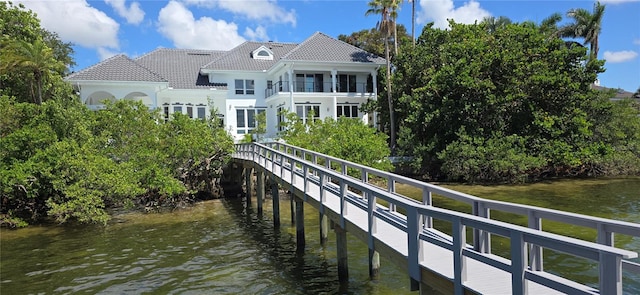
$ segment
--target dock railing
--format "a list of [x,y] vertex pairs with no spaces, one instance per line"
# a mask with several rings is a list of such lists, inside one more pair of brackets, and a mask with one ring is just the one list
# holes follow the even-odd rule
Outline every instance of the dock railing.
[[[636,237],[640,236],[640,224],[595,217],[532,206],[489,200],[477,197],[322,154],[283,143],[273,143],[261,144],[254,143],[237,145],[234,157],[249,160],[268,169],[273,173],[280,173],[279,177],[284,179],[285,171],[289,171],[290,179],[286,179],[292,186],[296,185],[296,178],[302,178],[302,186],[305,193],[310,183],[316,184],[320,188],[320,203],[324,202],[327,191],[337,192],[340,199],[340,223],[343,227],[346,214],[348,203],[368,212],[368,243],[371,248],[376,235],[375,219],[383,220],[407,233],[408,272],[412,279],[420,281],[420,265],[423,261],[422,240],[453,251],[454,283],[456,293],[462,292],[467,272],[463,257],[470,258],[511,273],[513,294],[527,294],[526,279],[563,292],[574,294],[622,294],[622,269],[640,274],[640,265],[625,259],[637,258],[636,252],[615,248],[613,244],[614,234],[619,233]],[[599,289],[594,289],[543,271],[543,249],[548,249],[591,260],[598,264],[599,271]],[[594,228],[599,232],[596,243],[542,231],[542,219]],[[470,204],[473,209],[471,214],[439,208],[433,204],[432,193]],[[528,216],[528,227],[491,219],[490,210],[497,210]],[[510,260],[492,254],[490,244],[491,235],[503,236],[510,240]],[[434,219],[451,223],[452,239],[450,243],[427,234],[426,230],[432,228]],[[397,194],[394,188],[398,182],[422,189],[422,202]],[[386,188],[370,181],[371,175],[387,181]],[[473,229],[473,241],[470,248],[466,238],[466,227]],[[381,206],[377,200],[387,201],[388,207]],[[355,170],[361,178],[350,177]]]

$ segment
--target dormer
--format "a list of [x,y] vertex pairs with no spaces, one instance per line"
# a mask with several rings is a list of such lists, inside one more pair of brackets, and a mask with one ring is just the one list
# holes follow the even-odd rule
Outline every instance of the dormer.
[[263,45],[262,45],[251,53],[252,58],[258,60],[273,60],[273,53],[270,49]]

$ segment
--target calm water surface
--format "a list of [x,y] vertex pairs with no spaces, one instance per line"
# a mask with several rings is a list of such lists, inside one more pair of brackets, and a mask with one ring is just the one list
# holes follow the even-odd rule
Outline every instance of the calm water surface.
[[[409,290],[409,280],[404,270],[397,268],[382,258],[381,278],[377,281],[369,281],[366,245],[349,235],[349,283],[340,284],[337,279],[335,237],[331,234],[326,247],[319,244],[318,212],[310,207],[305,207],[306,250],[302,254],[295,251],[295,227],[290,225],[289,202],[283,195],[280,207],[282,226],[274,231],[269,202],[265,204],[264,216],[258,217],[255,211],[255,200],[248,209],[238,200],[220,200],[201,203],[192,208],[164,214],[129,214],[117,216],[108,226],[43,226],[12,231],[0,229],[0,294],[284,294],[418,294]],[[482,197],[523,203],[627,221],[640,222],[640,178],[601,180],[571,180],[520,186],[448,186]],[[545,253],[545,267],[558,273],[594,280],[593,265],[553,253]],[[587,229],[544,223],[545,229],[588,238],[596,233]],[[640,294],[640,278],[628,276],[624,283],[626,294]],[[616,236],[616,244],[640,252],[640,240]],[[467,210],[467,206],[435,197],[435,205]],[[518,222],[527,222],[515,216],[492,214],[498,218]],[[408,188],[399,186],[399,191],[419,195]],[[494,248],[498,249],[502,241],[494,239]]]

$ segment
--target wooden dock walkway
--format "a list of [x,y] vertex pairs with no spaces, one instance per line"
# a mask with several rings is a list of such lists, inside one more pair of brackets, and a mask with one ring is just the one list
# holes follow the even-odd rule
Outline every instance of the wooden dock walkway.
[[[623,271],[640,274],[640,264],[627,260],[638,256],[636,252],[613,247],[613,238],[615,233],[640,237],[640,224],[605,219],[536,207],[482,199],[436,186],[281,143],[259,144],[236,145],[235,162],[241,164],[248,177],[255,171],[257,175],[257,194],[259,210],[264,196],[264,177],[270,177],[295,196],[295,208],[302,214],[302,201],[310,204],[335,224],[338,245],[339,273],[344,276],[348,270],[346,263],[346,243],[340,244],[341,236],[348,232],[362,240],[370,248],[370,271],[374,271],[377,255],[382,255],[408,272],[413,290],[425,285],[445,293],[464,294],[622,294]],[[544,271],[543,264],[543,249],[550,249],[594,261],[599,267],[599,284],[595,287],[572,281]],[[595,228],[599,231],[597,243],[549,233],[542,230],[542,219],[546,219]],[[432,204],[432,193],[469,203],[473,209],[473,215],[439,208]],[[490,210],[498,210],[528,216],[529,228],[490,219]],[[403,183],[422,188],[424,199],[420,202],[395,193],[395,183]],[[508,237],[510,245],[510,253],[491,253],[491,236]],[[447,221],[451,226],[452,237],[433,228],[433,219]],[[304,245],[304,225],[297,224],[298,243]],[[372,184],[374,180],[386,182],[386,188]],[[473,238],[467,241],[467,229],[473,233]],[[252,185],[251,178],[245,177],[250,191]]]

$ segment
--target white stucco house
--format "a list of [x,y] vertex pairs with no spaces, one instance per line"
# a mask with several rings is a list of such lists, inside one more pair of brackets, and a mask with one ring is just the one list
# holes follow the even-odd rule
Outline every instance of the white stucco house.
[[66,77],[79,93],[81,99],[88,107],[96,110],[104,107],[102,100],[132,99],[141,100],[151,108],[160,108],[167,119],[173,113],[180,112],[194,118],[207,118],[213,108],[217,109],[218,116],[236,140],[240,140],[256,126],[255,115],[264,111],[267,119],[267,138],[276,138],[281,120],[280,111],[288,110],[307,120],[312,112],[316,118],[345,116],[359,119],[366,123],[374,123],[374,116],[361,111],[359,107],[369,99],[375,100],[377,91],[376,78],[378,68],[385,65],[384,59],[322,33],[317,32],[301,43],[257,42],[246,42],[228,51],[217,51],[161,48],[133,59],[123,55],[117,55]]

